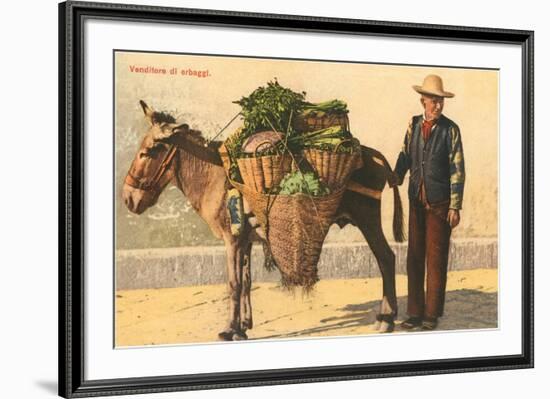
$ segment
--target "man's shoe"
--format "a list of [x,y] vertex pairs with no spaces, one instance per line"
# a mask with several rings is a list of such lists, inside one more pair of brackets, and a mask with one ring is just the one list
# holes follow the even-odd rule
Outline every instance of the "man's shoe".
[[422,322],[422,327],[420,328],[424,331],[431,331],[435,330],[438,324],[438,319],[436,318],[425,318]]
[[400,326],[405,329],[410,330],[421,326],[422,324],[422,318],[414,316],[413,316],[402,322]]

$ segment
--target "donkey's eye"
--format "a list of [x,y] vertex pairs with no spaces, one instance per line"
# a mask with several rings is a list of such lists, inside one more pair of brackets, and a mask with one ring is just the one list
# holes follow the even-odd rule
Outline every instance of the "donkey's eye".
[[152,158],[156,158],[162,149],[163,145],[159,143],[157,144],[156,144],[151,147],[145,148],[143,152],[140,155],[141,158],[147,157]]

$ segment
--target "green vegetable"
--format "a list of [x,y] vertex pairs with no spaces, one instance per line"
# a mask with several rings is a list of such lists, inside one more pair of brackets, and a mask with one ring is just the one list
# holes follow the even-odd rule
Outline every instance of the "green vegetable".
[[348,113],[347,104],[340,100],[335,99],[328,101],[314,104],[310,103],[304,106],[303,111],[303,116],[323,116],[327,114],[337,114]]
[[282,86],[276,81],[269,81],[265,87],[259,87],[255,90],[247,97],[243,97],[239,100],[234,102],[242,107],[241,113],[244,119],[244,123],[243,136],[248,137],[255,132],[269,130],[274,130],[285,133],[291,128],[291,115],[295,116],[299,114],[306,104],[305,99],[305,92],[297,93],[289,89]]
[[289,147],[294,148],[304,148],[311,147],[329,151],[346,152],[352,152],[358,149],[359,144],[357,140],[352,137],[351,133],[344,130],[339,126],[333,126],[328,128],[308,133],[294,135],[288,139]]
[[329,194],[330,192],[329,188],[312,172],[303,173],[299,171],[295,171],[286,175],[281,182],[279,194],[286,195],[291,195],[301,193],[316,196],[321,196]]

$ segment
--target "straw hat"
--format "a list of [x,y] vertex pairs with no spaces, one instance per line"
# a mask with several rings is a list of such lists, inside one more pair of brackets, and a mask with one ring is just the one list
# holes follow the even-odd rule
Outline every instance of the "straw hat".
[[449,98],[454,97],[454,93],[444,91],[443,84],[441,77],[437,75],[432,75],[425,76],[422,86],[414,85],[412,86],[414,90],[421,94],[443,97],[447,97]]

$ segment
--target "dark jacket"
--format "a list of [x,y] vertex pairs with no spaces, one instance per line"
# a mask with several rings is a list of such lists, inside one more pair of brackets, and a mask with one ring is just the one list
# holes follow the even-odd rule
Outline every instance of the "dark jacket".
[[427,203],[434,204],[450,200],[450,208],[461,210],[465,178],[463,149],[459,128],[454,122],[443,115],[440,116],[432,130],[427,142],[424,141],[421,130],[423,115],[413,116],[406,134],[403,147],[396,164],[395,171],[399,178],[399,183],[401,184],[407,171],[410,170],[409,189],[408,188],[409,199],[413,201],[419,198],[421,183],[424,182]]

